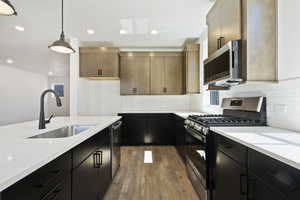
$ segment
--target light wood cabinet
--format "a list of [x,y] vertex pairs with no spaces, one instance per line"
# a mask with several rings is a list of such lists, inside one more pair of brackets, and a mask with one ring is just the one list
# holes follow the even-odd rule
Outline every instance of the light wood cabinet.
[[227,43],[232,40],[238,40],[242,39],[242,7],[241,0],[217,0],[215,4],[208,14],[207,17],[208,33],[208,52],[209,56],[213,54],[216,50],[220,48]]
[[119,77],[119,50],[118,48],[108,47],[81,47],[80,50],[80,77],[93,78],[115,78]]
[[242,40],[246,41],[245,64],[243,67],[242,72],[244,83],[278,82],[277,65],[277,0],[217,0],[214,6],[209,12],[207,16],[208,34],[208,55],[210,56],[226,43],[232,40]]
[[183,77],[182,52],[166,52],[152,53],[148,52],[144,53],[136,53],[121,53],[121,95],[178,95],[183,94]]
[[182,56],[181,54],[177,54],[179,55],[169,56],[165,57],[165,86],[164,93],[174,95],[183,94],[183,81],[182,83],[183,77],[183,63]]
[[152,56],[151,59],[151,94],[159,95],[160,94],[164,94],[165,80],[165,57],[161,56]]
[[162,95],[164,94],[169,95],[176,95],[183,94],[183,86],[182,81],[183,73],[182,58],[182,54],[180,53],[155,53],[157,54],[151,56],[151,94]]
[[200,45],[198,44],[187,44],[184,49],[184,58],[185,78],[185,85],[186,93],[189,94],[195,94],[200,93]]
[[121,53],[121,68],[120,66],[121,71],[120,75],[121,81],[120,89],[121,95],[143,95],[150,94],[150,57],[142,53],[135,53],[134,55],[129,53]]

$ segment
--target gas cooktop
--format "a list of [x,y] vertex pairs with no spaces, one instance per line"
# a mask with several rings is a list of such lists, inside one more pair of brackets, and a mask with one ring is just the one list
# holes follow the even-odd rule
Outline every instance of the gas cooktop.
[[256,119],[251,119],[235,117],[231,116],[221,115],[191,115],[187,118],[192,121],[200,124],[206,126],[265,126],[266,124],[266,122],[261,120]]

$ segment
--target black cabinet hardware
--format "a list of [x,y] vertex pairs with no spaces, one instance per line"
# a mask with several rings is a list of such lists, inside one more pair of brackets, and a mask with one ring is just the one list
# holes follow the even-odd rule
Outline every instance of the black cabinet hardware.
[[241,174],[240,177],[240,195],[244,195],[243,196],[247,195],[247,175],[243,174]]
[[102,69],[98,69],[98,76],[102,76]]

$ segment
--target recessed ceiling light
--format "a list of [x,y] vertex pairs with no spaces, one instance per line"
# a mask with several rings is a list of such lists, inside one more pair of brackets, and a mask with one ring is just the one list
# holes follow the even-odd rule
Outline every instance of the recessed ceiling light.
[[15,26],[15,29],[22,32],[26,29],[25,28],[21,26]]
[[15,63],[14,62],[12,59],[8,59],[7,58],[6,63],[11,64]]
[[49,71],[48,74],[49,76],[53,76],[54,73],[51,71]]
[[127,31],[123,29],[121,29],[120,32],[120,34],[127,34]]
[[154,35],[158,34],[158,31],[154,29],[154,30],[151,31],[151,34]]
[[91,35],[95,34],[95,31],[92,29],[87,29],[86,32]]

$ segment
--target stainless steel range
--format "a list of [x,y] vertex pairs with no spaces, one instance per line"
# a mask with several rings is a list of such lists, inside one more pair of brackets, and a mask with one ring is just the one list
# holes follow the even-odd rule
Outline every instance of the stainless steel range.
[[186,162],[189,176],[195,189],[198,193],[202,200],[211,200],[212,192],[214,185],[214,171],[215,161],[214,138],[213,134],[210,130],[210,127],[223,126],[267,126],[266,113],[266,98],[262,97],[249,97],[247,98],[224,98],[222,102],[223,114],[221,115],[190,115],[185,122],[185,128],[187,132],[186,137],[186,144],[187,148],[186,153]]

